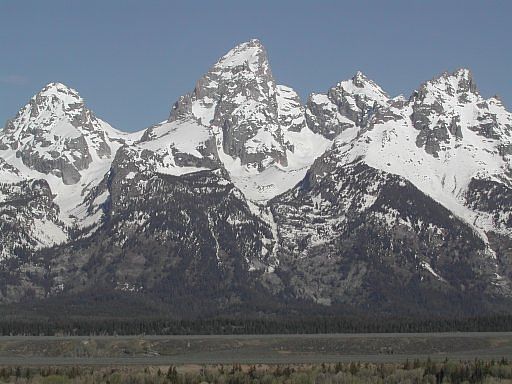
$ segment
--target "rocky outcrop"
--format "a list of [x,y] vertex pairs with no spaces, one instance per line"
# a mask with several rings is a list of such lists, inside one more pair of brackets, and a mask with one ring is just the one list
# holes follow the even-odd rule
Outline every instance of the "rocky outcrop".
[[8,184],[0,183],[0,262],[15,258],[26,258],[33,254],[35,250],[52,246],[69,240],[66,226],[59,219],[59,207],[53,202],[54,198],[48,184],[45,180],[28,180]]
[[332,88],[325,94],[312,94],[309,98],[306,107],[306,117],[308,125],[313,132],[317,132],[329,139],[333,139],[346,129],[356,127],[364,127],[375,113],[388,105],[389,99],[385,92],[375,83],[364,76],[361,72],[357,72],[351,80],[341,82]]
[[359,161],[339,166],[339,160],[334,151],[317,160],[302,183],[287,193],[272,200],[271,206],[279,232],[280,241],[278,250],[281,278],[286,281],[294,296],[333,306],[346,305],[363,309],[369,307],[379,311],[394,313],[412,308],[428,308],[439,313],[449,312],[455,308],[463,310],[459,304],[461,293],[468,302],[474,300],[475,306],[470,310],[476,310],[478,301],[486,296],[512,294],[510,280],[505,281],[496,275],[501,269],[484,242],[469,224],[452,215],[450,211],[423,193],[408,181],[398,176],[374,169]]

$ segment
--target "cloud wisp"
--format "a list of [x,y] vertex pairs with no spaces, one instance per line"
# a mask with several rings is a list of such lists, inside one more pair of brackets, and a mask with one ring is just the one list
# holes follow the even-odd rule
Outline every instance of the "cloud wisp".
[[28,77],[21,75],[16,74],[13,74],[9,75],[0,75],[0,83],[6,84],[9,85],[15,85],[19,86],[24,85],[28,83]]

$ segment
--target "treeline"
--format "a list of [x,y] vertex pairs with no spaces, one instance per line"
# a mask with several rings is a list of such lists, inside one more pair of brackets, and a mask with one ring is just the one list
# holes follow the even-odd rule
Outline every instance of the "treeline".
[[344,317],[331,317],[292,319],[216,319],[172,320],[160,318],[154,319],[125,319],[93,319],[89,318],[30,320],[20,318],[0,319],[0,335],[138,335],[142,334],[169,335],[206,334],[307,334],[330,333],[384,333],[433,332],[497,332],[512,331],[512,315],[496,315],[494,316],[469,318],[425,319]]
[[26,367],[4,367],[0,369],[0,382],[33,383],[119,383],[194,384],[205,383],[228,384],[253,384],[258,383],[271,384],[292,383],[339,384],[343,383],[364,384],[368,383],[389,384],[407,383],[426,384],[439,384],[446,383],[455,384],[498,383],[502,382],[507,383],[512,379],[512,365],[506,360],[496,361],[462,361],[458,362],[408,361],[402,364],[341,363],[306,366],[280,365],[263,367],[254,365],[244,366],[237,364],[227,366],[221,365],[191,369],[172,366],[168,367],[121,368],[53,367],[30,368]]

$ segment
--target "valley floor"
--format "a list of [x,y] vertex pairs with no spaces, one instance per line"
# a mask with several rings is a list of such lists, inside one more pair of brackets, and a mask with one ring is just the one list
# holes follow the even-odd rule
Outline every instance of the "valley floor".
[[8,336],[0,337],[0,366],[40,366],[91,365],[103,366],[191,364],[296,364],[348,362],[398,363],[416,359],[437,361],[452,360],[498,360],[512,357],[512,332],[486,332],[473,333],[454,332],[448,333],[355,334],[278,335],[140,336],[100,336],[94,337],[78,336],[70,337],[48,336],[34,337]]

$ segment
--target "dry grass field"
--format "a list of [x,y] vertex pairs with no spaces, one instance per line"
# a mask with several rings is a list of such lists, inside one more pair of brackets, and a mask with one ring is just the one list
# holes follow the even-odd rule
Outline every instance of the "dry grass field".
[[146,364],[150,365],[171,364],[284,364],[325,363],[356,361],[379,362],[402,362],[408,359],[432,359],[440,362],[446,358],[469,360],[477,358],[486,360],[512,357],[512,333],[438,333],[420,334],[355,334],[303,335],[161,336],[49,337],[0,337],[0,365],[30,364],[35,365],[131,365]]

